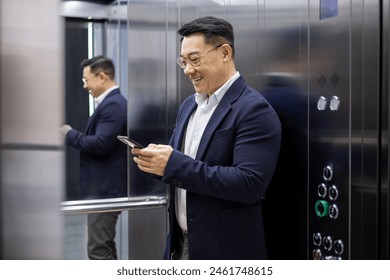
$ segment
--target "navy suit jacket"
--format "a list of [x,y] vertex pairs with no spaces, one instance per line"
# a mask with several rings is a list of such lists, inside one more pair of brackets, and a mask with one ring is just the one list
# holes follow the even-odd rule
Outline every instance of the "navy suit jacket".
[[279,119],[273,109],[261,94],[247,86],[243,77],[239,77],[228,90],[215,110],[203,134],[195,160],[181,152],[186,129],[190,117],[197,106],[194,95],[187,98],[179,108],[176,126],[170,142],[174,149],[168,161],[162,181],[171,185],[170,193],[169,218],[170,224],[169,247],[171,251],[179,230],[175,215],[175,187],[187,189],[187,220],[189,236],[189,259],[267,259],[267,253],[264,234],[261,201],[271,179],[277,162],[279,152],[281,136],[281,128]]
[[117,135],[127,135],[127,101],[120,93],[119,89],[115,89],[108,94],[89,119],[87,123],[85,133],[80,132],[74,129],[69,131],[66,136],[66,141],[68,145],[80,150],[80,182],[82,190],[88,198],[102,198],[127,196],[127,146],[117,139]]

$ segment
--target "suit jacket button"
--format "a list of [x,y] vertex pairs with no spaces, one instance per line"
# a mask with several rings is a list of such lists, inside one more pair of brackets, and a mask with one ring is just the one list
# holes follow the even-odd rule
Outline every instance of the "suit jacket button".
[[178,181],[180,182],[177,182],[177,186],[180,187],[182,187],[182,182]]
[[173,185],[177,185],[178,181],[177,179],[173,179],[172,182]]

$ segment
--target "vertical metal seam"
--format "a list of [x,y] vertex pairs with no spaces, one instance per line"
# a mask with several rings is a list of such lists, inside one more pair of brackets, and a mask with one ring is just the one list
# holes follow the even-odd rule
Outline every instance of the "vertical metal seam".
[[307,190],[307,217],[306,216],[307,222],[307,245],[306,243],[307,249],[307,259],[309,259],[309,253],[310,244],[309,240],[310,232],[310,196],[309,192],[310,188],[310,107],[309,109],[310,103],[310,75],[311,71],[310,66],[310,42],[311,38],[310,22],[311,13],[310,4],[310,0],[307,0],[307,57],[307,101],[306,99],[307,105],[307,152],[306,150],[307,156],[307,182],[306,186]]

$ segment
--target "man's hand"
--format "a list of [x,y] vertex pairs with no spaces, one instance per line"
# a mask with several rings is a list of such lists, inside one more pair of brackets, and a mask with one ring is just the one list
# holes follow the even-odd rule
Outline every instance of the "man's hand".
[[64,135],[65,137],[66,135],[72,128],[70,125],[66,124],[64,124],[60,129],[60,130]]
[[147,148],[141,149],[135,148],[131,150],[132,154],[137,155],[133,159],[138,166],[140,170],[149,173],[157,175],[162,176],[164,175],[166,166],[170,156],[173,151],[172,147],[168,145],[163,145],[149,144]]

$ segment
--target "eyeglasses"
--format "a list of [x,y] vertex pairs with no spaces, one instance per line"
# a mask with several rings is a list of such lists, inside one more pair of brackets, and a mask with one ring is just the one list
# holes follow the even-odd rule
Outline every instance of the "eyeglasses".
[[195,53],[188,56],[190,57],[187,58],[179,57],[176,62],[182,69],[185,69],[187,65],[188,64],[189,64],[194,67],[196,67],[200,66],[202,58],[212,51],[216,50],[217,49],[223,45],[223,44],[216,46],[210,50],[209,50],[202,54]]
[[[88,79],[84,77],[82,79],[83,84],[86,84],[88,81]],[[101,71],[95,74],[93,74],[94,77],[98,76],[100,73],[104,73],[107,74],[105,72]]]

